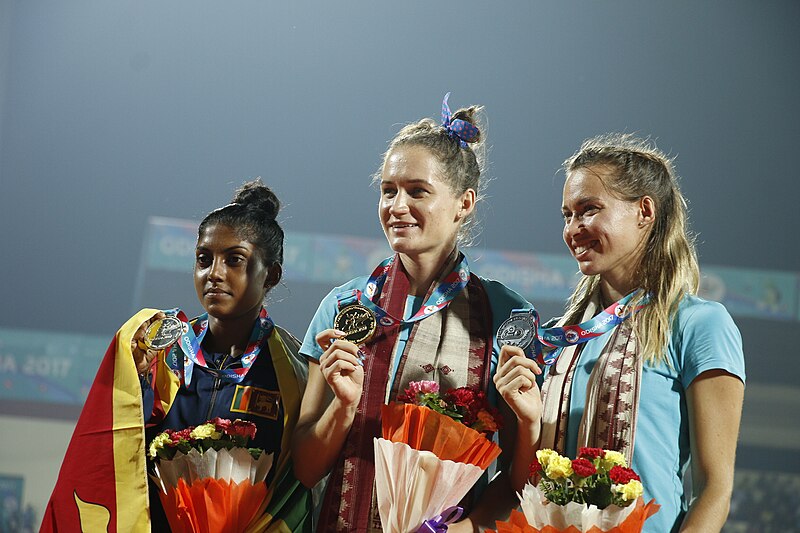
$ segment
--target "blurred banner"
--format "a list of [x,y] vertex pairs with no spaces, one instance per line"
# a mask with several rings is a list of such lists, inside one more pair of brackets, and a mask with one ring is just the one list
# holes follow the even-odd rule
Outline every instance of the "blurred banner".
[[[360,275],[368,274],[390,251],[384,239],[371,239],[334,235],[286,232],[284,278],[290,282],[338,284]],[[733,316],[789,321],[800,320],[798,289],[800,276],[796,273],[708,266],[703,266],[700,293],[702,297],[723,303]],[[511,251],[467,249],[467,255],[483,277],[499,280],[532,301],[564,301],[570,294],[578,278],[575,262],[569,255],[527,253]],[[193,264],[197,224],[189,221],[164,218],[151,218],[140,273],[141,284],[134,298],[138,304],[145,284],[144,280],[154,271],[190,272]]]
[[[26,330],[0,329],[0,413],[13,415],[22,412],[53,418],[73,418],[83,402],[113,331],[104,336]],[[291,293],[287,300],[311,313],[325,293],[335,285],[370,272],[390,251],[384,240],[321,234],[286,233],[284,279]],[[193,267],[197,222],[158,217],[150,219],[147,229],[133,301],[132,313],[144,306],[170,308],[177,302],[184,302],[186,313],[193,315],[201,312],[188,279]],[[722,302],[733,316],[778,321],[800,321],[798,289],[800,275],[793,273],[704,266],[701,293],[705,298]],[[471,249],[466,252],[482,276],[500,280],[534,302],[564,302],[578,278],[574,260],[566,255],[525,253],[506,251]],[[314,286],[314,291],[302,291],[305,286]],[[38,412],[32,406],[40,405]]]

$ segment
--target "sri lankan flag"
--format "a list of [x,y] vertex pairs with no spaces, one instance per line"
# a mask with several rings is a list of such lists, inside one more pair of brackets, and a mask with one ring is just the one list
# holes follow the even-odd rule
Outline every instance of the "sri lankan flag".
[[149,532],[150,526],[145,458],[145,442],[141,387],[130,348],[132,337],[140,325],[155,314],[157,310],[147,309],[139,312],[121,327],[107,350],[83,408],[69,445],[54,489],[44,515],[41,532]]
[[[116,334],[103,359],[76,426],[43,520],[40,533],[53,532],[150,532],[150,525],[144,425],[141,386],[130,349],[132,337],[140,325],[159,311],[146,308],[127,321]],[[275,465],[277,473],[258,512],[259,518],[248,527],[247,532],[311,532],[312,503],[310,491],[294,478],[289,454],[291,437],[299,414],[302,387],[287,347],[275,328],[268,341],[284,407],[284,430],[280,456]],[[181,384],[161,356],[156,366],[153,388],[155,395],[154,411],[164,413],[168,411]]]

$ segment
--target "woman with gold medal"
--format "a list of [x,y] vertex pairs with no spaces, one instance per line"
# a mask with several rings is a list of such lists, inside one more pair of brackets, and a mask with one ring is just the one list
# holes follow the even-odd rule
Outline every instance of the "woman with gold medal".
[[[441,124],[427,118],[402,128],[390,144],[376,179],[379,184],[378,218],[394,255],[383,261],[371,275],[360,277],[332,290],[321,303],[299,351],[310,359],[309,379],[293,441],[296,477],[310,488],[330,474],[319,520],[319,531],[380,531],[380,522],[373,501],[374,473],[373,437],[380,436],[380,406],[395,399],[411,381],[434,380],[442,390],[465,386],[482,387],[504,414],[505,429],[500,432],[500,474],[481,492],[464,520],[450,525],[450,531],[472,531],[491,526],[517,506],[514,490],[524,484],[538,432],[538,411],[529,396],[539,392],[534,388],[520,389],[513,374],[492,382],[501,355],[493,334],[513,309],[529,309],[531,305],[501,283],[476,276],[458,247],[473,224],[476,204],[481,198],[482,136],[475,122],[480,107],[462,108],[451,115],[445,95]],[[532,361],[527,372],[539,372]]]

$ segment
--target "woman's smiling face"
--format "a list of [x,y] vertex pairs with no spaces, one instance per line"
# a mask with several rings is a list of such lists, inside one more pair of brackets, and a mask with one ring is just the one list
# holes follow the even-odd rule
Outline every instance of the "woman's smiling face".
[[581,272],[585,275],[598,275],[605,281],[623,291],[628,290],[628,285],[637,283],[633,277],[644,249],[649,229],[648,225],[642,224],[643,216],[640,200],[629,201],[619,198],[606,186],[615,171],[614,167],[597,165],[580,168],[569,174],[564,185],[562,211],[564,219],[563,239],[579,266]]
[[453,250],[462,220],[474,207],[474,200],[464,201],[464,195],[474,199],[474,192],[470,189],[463,195],[456,195],[441,177],[441,165],[430,150],[419,146],[405,146],[396,149],[387,157],[381,173],[380,189],[379,216],[386,238],[394,251],[413,257],[428,253],[444,255]]

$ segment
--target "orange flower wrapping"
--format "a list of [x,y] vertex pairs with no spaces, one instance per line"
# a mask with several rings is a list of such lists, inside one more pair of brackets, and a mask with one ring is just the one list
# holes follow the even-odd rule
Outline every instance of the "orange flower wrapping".
[[177,487],[168,489],[166,493],[159,492],[160,497],[172,531],[177,533],[196,532],[244,531],[260,512],[266,496],[267,490],[265,483],[259,482],[254,485],[248,480],[238,483],[210,478],[205,478],[188,485],[184,479],[179,479]]
[[[660,506],[653,499],[645,505],[640,497],[634,509],[622,523],[617,526],[605,531],[594,526],[584,533],[639,533],[643,528],[645,521],[659,510]],[[497,530],[488,530],[489,533],[582,533],[579,529],[573,526],[563,529],[547,526],[539,529],[529,525],[523,513],[516,510],[512,512],[509,522],[496,522]]]
[[413,449],[433,452],[439,459],[475,465],[485,470],[500,454],[500,448],[481,433],[449,417],[436,412],[426,407],[409,404],[392,403],[382,406],[382,435],[384,439],[408,444]]

